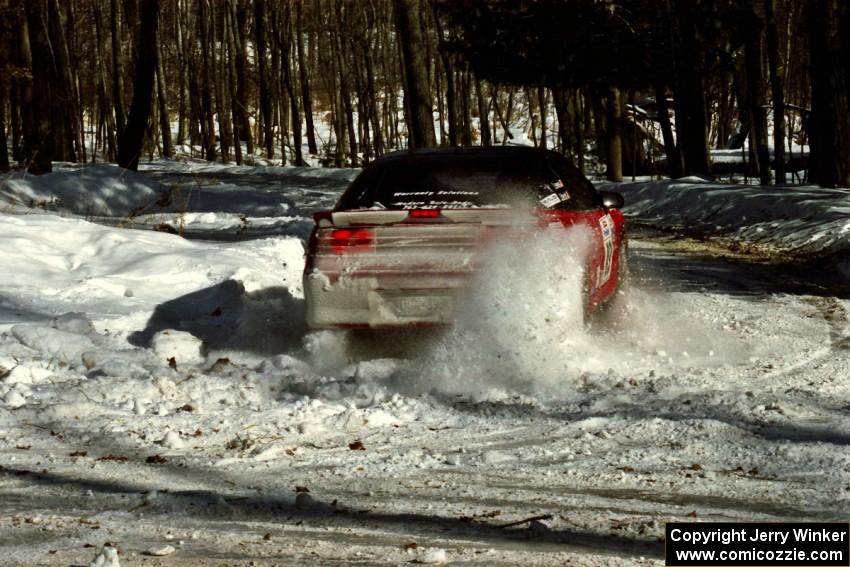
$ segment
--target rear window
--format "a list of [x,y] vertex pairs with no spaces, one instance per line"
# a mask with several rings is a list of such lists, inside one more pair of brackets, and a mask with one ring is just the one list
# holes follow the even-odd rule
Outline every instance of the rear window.
[[553,208],[589,208],[595,206],[594,189],[576,169],[574,177],[565,175],[561,164],[551,163],[545,154],[528,153],[520,155],[474,154],[448,154],[418,155],[375,163],[361,174],[343,195],[337,208],[341,210],[372,208],[399,209],[516,208],[546,207]]

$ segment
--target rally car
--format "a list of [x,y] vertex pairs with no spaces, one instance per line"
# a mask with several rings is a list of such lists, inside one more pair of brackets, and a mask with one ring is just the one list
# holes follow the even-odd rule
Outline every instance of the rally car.
[[625,221],[620,209],[624,201],[618,193],[598,191],[564,155],[535,147],[424,149],[391,153],[374,161],[348,187],[333,210],[315,213],[315,225],[308,244],[304,278],[307,324],[313,328],[337,329],[356,328],[378,329],[452,324],[463,291],[474,282],[478,253],[497,235],[512,231],[545,230],[557,227],[583,227],[591,240],[584,264],[584,314],[588,317],[615,298],[625,274]]

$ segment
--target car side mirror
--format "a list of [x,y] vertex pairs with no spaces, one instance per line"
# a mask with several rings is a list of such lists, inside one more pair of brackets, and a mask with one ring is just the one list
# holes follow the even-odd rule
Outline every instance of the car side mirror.
[[602,191],[600,192],[602,199],[603,205],[607,208],[621,209],[624,206],[625,202],[623,195],[619,193],[610,191]]

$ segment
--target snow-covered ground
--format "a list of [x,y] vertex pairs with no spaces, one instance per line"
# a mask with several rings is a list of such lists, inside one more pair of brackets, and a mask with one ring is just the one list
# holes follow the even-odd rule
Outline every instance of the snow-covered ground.
[[[848,294],[827,267],[817,274],[784,266],[720,258],[699,241],[635,231],[630,254],[635,277],[628,323],[617,329],[577,330],[569,315],[578,295],[568,280],[553,295],[548,271],[539,260],[561,253],[547,243],[507,255],[510,269],[494,266],[499,285],[483,289],[470,325],[441,334],[393,335],[393,359],[379,339],[305,330],[300,277],[307,214],[331,203],[353,173],[154,162],[139,175],[77,184],[98,172],[65,167],[53,184],[42,178],[3,186],[0,299],[0,552],[6,564],[83,565],[116,552],[122,565],[275,564],[383,564],[459,562],[479,565],[660,564],[664,522],[672,519],[845,519],[850,499],[850,412],[850,331]],[[790,252],[821,228],[818,254],[840,255],[847,237],[835,208],[847,205],[840,192],[752,189],[683,182],[622,187],[640,221],[747,241],[785,243]],[[173,222],[193,213],[210,215],[194,234],[184,220],[184,235],[127,228]],[[162,199],[162,211],[138,212],[139,205],[181,192],[198,194],[182,208]],[[271,219],[265,231],[231,226],[227,214]],[[103,201],[86,210],[92,188]],[[145,224],[145,215],[169,215]]]

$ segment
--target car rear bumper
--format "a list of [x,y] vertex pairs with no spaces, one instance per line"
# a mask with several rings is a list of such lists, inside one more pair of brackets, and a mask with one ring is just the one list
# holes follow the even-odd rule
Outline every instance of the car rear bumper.
[[395,328],[448,325],[453,323],[460,291],[469,284],[469,275],[453,274],[401,274],[385,275],[361,274],[331,278],[324,274],[315,271],[304,276],[304,290],[306,305],[306,321],[311,328],[322,329],[367,328]]

